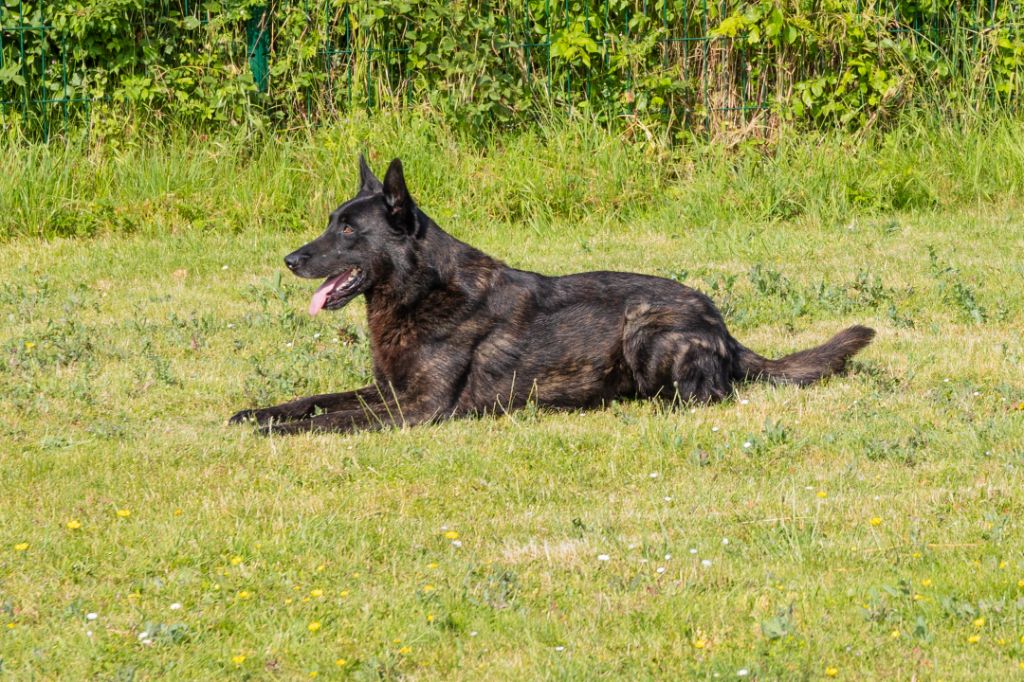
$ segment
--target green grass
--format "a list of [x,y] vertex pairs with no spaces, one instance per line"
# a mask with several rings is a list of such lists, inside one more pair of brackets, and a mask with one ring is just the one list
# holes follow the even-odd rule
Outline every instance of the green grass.
[[[1014,151],[1021,127],[1006,121],[984,134],[910,131],[905,148],[874,140],[843,155],[834,141],[805,140],[770,158],[622,144],[606,134],[570,130],[469,148],[410,122],[406,173],[424,208],[448,230],[516,266],[554,273],[613,267],[675,277],[713,294],[738,339],[770,356],[805,347],[856,321],[880,332],[847,376],[805,389],[744,385],[731,402],[690,411],[632,402],[580,414],[537,411],[382,433],[264,438],[224,422],[238,408],[366,384],[370,371],[361,301],[335,315],[304,315],[312,284],[282,274],[281,256],[318,232],[328,210],[355,184],[354,137],[339,131],[246,152],[224,144],[75,151],[10,149],[0,181],[6,241],[0,251],[0,665],[12,679],[274,679],[410,677],[420,679],[741,679],[818,679],[834,667],[840,679],[1011,679],[1024,673],[1024,408],[1024,209],[1015,198],[1023,172]],[[89,215],[89,202],[108,203],[132,228],[99,222],[88,239],[52,238],[47,215]],[[898,205],[886,164],[909,164],[928,200]],[[376,163],[401,148],[398,133],[385,132]],[[850,202],[855,179],[872,201]]]

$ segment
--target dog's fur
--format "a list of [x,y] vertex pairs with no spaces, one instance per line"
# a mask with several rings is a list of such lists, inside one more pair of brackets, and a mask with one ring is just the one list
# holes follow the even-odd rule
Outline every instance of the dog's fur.
[[356,196],[332,213],[325,233],[286,257],[286,265],[299,277],[320,278],[352,273],[343,291],[327,295],[325,308],[338,310],[359,294],[365,295],[376,384],[354,391],[308,397],[272,407],[238,412],[230,421],[256,420],[264,432],[345,431],[421,423],[519,408],[531,400],[550,408],[586,408],[625,398],[657,398],[704,403],[729,397],[735,382],[757,380],[805,385],[843,370],[847,359],[869,344],[875,331],[862,326],[848,327],[823,345],[770,361],[735,341],[708,296],[665,278],[617,272],[594,272],[554,277],[513,269],[447,234],[416,206],[407,188],[400,160],[392,161],[382,184],[360,157],[361,188]]

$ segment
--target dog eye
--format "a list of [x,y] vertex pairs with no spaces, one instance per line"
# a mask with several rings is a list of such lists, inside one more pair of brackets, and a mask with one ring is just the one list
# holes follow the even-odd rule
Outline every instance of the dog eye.
[[342,233],[346,235],[350,235],[354,233],[354,231],[352,227],[347,225],[342,228]]

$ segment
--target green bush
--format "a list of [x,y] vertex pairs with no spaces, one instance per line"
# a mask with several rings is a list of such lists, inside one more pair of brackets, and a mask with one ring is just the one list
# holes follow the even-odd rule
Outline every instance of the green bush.
[[498,0],[383,0],[364,2],[277,0],[67,0],[63,2],[0,0],[0,24],[3,28],[0,69],[1,119],[6,127],[48,128],[57,120],[89,118],[102,132],[105,121],[119,132],[125,120],[141,116],[202,127],[296,125],[362,108],[426,106],[452,125],[475,130],[517,126],[543,117],[552,110],[590,110],[600,118],[643,127],[653,123],[743,136],[770,133],[782,122],[855,129],[891,118],[910,106],[933,103],[973,109],[1013,102],[1019,94],[1024,47],[1015,2],[941,3],[930,0],[868,2],[861,0],[768,0],[697,3],[680,0]]

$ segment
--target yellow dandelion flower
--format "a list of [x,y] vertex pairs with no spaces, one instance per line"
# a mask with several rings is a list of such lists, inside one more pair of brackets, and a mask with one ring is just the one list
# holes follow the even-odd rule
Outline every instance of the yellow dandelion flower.
[[183,514],[183,510],[179,508],[176,508],[174,512],[174,516],[180,516]]
[[459,533],[453,530],[452,531],[448,531],[444,533],[444,537],[450,540],[455,540],[459,538]]
[[311,600],[311,598],[307,596],[301,599],[302,603],[309,603]]
[[394,638],[393,641],[394,644],[400,644],[402,641],[402,639],[400,638]]
[[14,545],[14,550],[20,552],[26,551],[29,547],[29,543],[26,542],[22,542]]
[[427,622],[429,623],[433,623],[435,619],[435,616],[432,614],[428,614],[427,617]]
[[82,526],[81,522],[76,519],[72,518],[66,522],[66,527],[71,530],[76,530],[81,528]]
[[816,496],[820,499],[825,499],[827,496],[827,492],[823,490],[819,490],[816,494]]
[[921,585],[926,588],[932,586],[933,582],[931,578],[926,578],[921,580]]
[[314,589],[310,591],[310,596],[315,597],[313,598],[318,598],[322,597],[324,593],[322,589]]
[[967,638],[967,642],[971,644],[975,644],[979,642],[981,638],[980,635],[974,634],[976,635],[972,635]]
[[339,596],[343,598],[348,596],[349,595],[349,591],[347,590],[342,590],[339,594]]
[[1019,665],[1020,669],[1023,670],[1024,670],[1024,661],[1021,661]]
[[1008,565],[1006,561],[1005,560],[1001,560],[998,565],[999,570],[1000,569],[1005,569]]
[[252,593],[247,590],[242,590],[237,593],[237,598],[241,600],[247,600],[252,597]]
[[335,665],[339,667],[343,667],[347,664],[347,660],[343,658],[339,658],[335,660]]
[[230,559],[230,563],[232,566],[236,566],[242,563],[243,559],[241,556],[234,556]]
[[424,593],[428,593],[433,591],[435,589],[433,585],[429,584],[427,584],[423,586],[422,590]]
[[316,567],[316,572],[323,572],[326,568],[325,564],[321,564]]
[[412,648],[409,646],[402,646],[398,651],[399,654],[406,655],[410,654],[412,652]]
[[16,625],[16,623],[12,622],[8,622],[5,626],[9,629],[15,629]]
[[429,569],[437,569],[439,566],[439,564],[435,562],[431,562],[428,566]]
[[691,643],[695,649],[703,649],[706,645],[706,641],[703,639],[694,639]]
[[291,604],[295,600],[292,600],[294,599],[289,597],[284,600],[284,603],[287,605]]
[[321,623],[317,621],[312,621],[307,625],[307,629],[311,632],[315,633],[321,629]]
[[31,352],[36,345],[34,342],[25,342],[24,347],[26,351]]
[[1005,646],[1009,642],[1004,638],[1000,638],[998,639],[997,640],[997,644],[1000,646]]
[[983,617],[979,617],[972,621],[973,627],[979,628],[984,626],[987,620]]
[[828,677],[836,677],[839,672],[838,668],[834,667],[827,667],[825,670],[825,675]]
[[881,525],[882,521],[881,517],[875,516],[870,519],[869,524],[876,527],[880,525]]
[[916,551],[912,553],[912,558],[919,559],[923,556],[921,552],[917,551]]
[[127,518],[131,516],[131,511],[123,508],[116,511],[116,515],[120,518]]
[[901,635],[900,631],[897,629],[893,629],[890,634],[890,638],[894,639],[898,639]]
[[1024,579],[1020,579],[1017,584],[1018,588],[1024,589]]
[[318,675],[318,671],[310,671],[307,675],[311,678],[316,678]]
[[240,666],[244,663],[246,659],[245,655],[240,654],[232,657],[232,661],[236,666]]

